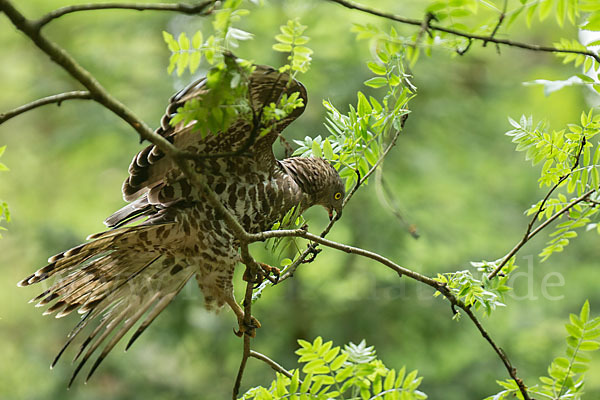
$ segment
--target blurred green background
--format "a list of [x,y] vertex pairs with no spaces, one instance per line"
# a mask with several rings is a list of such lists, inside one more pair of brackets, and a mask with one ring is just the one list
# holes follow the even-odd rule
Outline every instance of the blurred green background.
[[[58,320],[44,316],[27,301],[42,291],[41,287],[18,289],[15,283],[45,264],[47,257],[81,242],[89,234],[103,229],[102,220],[123,205],[120,190],[131,157],[142,148],[130,127],[93,102],[76,100],[44,107],[15,118],[0,126],[0,144],[9,146],[2,160],[12,171],[0,175],[0,197],[9,203],[13,218],[0,244],[0,399],[212,399],[229,398],[241,354],[242,341],[231,333],[236,321],[229,309],[217,314],[205,312],[196,283],[192,281],[126,355],[119,344],[85,387],[80,379],[66,392],[74,352],[70,351],[52,372],[47,368],[78,317],[74,315]],[[469,268],[469,261],[500,258],[521,238],[528,220],[522,212],[543,195],[537,184],[538,171],[516,153],[504,131],[511,130],[506,117],[520,118],[521,113],[547,119],[555,129],[579,120],[580,111],[588,108],[589,93],[575,86],[545,97],[541,88],[521,85],[534,79],[562,79],[577,73],[550,54],[489,46],[474,45],[462,58],[449,50],[434,50],[432,58],[422,57],[413,69],[418,93],[404,132],[384,166],[384,176],[408,222],[416,225],[421,237],[416,241],[379,201],[374,181],[359,191],[330,235],[332,239],[377,252],[402,265],[428,275]],[[292,279],[265,291],[253,313],[263,323],[252,346],[289,368],[295,368],[296,339],[320,336],[340,344],[363,339],[375,347],[387,367],[417,369],[425,377],[421,388],[433,399],[478,399],[500,391],[494,380],[508,377],[500,361],[467,319],[452,321],[448,302],[432,298],[432,291],[367,260],[325,249],[315,263],[303,266]],[[167,76],[168,51],[161,38],[162,29],[175,34],[209,28],[210,19],[168,13],[109,10],[66,15],[43,29],[48,36],[63,46],[109,90],[151,126],[157,126],[169,96],[193,78]],[[563,322],[589,298],[594,316],[600,309],[600,293],[597,288],[599,247],[597,234],[588,233],[543,264],[536,257],[547,237],[541,235],[520,252],[514,292],[491,318],[481,318],[486,328],[508,354],[527,384],[534,384],[553,358],[565,352]],[[378,95],[361,83],[371,76],[364,63],[370,58],[368,42],[357,42],[350,30],[352,23],[390,24],[324,1],[271,1],[241,22],[240,27],[255,34],[255,40],[244,44],[235,52],[260,64],[281,65],[281,56],[270,49],[279,26],[297,15],[306,26],[315,53],[312,70],[301,78],[309,93],[309,104],[304,116],[288,129],[287,138],[325,135],[323,99],[330,99],[342,110],[355,101],[356,90]],[[0,15],[0,110],[4,111],[44,96],[81,88]],[[578,34],[551,21],[528,30],[517,24],[508,32],[513,39],[548,45],[559,37]],[[363,2],[405,16],[421,18],[426,2],[416,0]],[[23,0],[17,7],[32,19],[60,6],[88,1],[66,0]],[[270,382],[273,372],[261,362],[251,359],[241,389]],[[600,362],[596,356],[587,377],[588,398],[600,398]],[[311,230],[318,233],[327,222],[326,213],[316,208],[307,213]],[[262,245],[255,245],[254,253],[261,261],[278,263]],[[395,25],[400,32],[409,33],[415,28]],[[244,288],[238,275],[237,289]]]

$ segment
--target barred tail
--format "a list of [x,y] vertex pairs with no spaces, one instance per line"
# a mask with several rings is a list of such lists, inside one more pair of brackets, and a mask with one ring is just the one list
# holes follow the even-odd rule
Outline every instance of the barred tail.
[[128,343],[127,349],[182,289],[186,283],[197,271],[185,258],[167,253],[147,244],[146,237],[159,237],[166,225],[154,226],[139,226],[116,229],[91,236],[94,240],[49,258],[49,264],[23,280],[17,285],[26,286],[57,276],[57,280],[45,291],[31,300],[37,307],[49,305],[43,315],[55,313],[58,319],[76,310],[84,315],[68,336],[67,341],[52,363],[52,368],[69,345],[94,321],[96,325],[82,342],[73,361],[80,360],[69,383],[69,387],[84,365],[99,347],[104,346],[89,372],[86,382],[106,356],[122,338],[138,321],[143,320]]

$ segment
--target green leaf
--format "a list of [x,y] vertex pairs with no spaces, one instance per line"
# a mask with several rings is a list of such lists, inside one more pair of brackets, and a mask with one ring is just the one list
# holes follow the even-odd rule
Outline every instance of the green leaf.
[[580,312],[579,318],[584,325],[588,320],[590,311],[590,309],[589,302],[590,301],[586,300]]
[[180,50],[179,46],[176,40],[174,39],[173,35],[163,30],[162,35],[163,33],[163,38],[167,45],[170,51],[174,53]]
[[199,66],[201,61],[201,53],[199,52],[193,52],[195,53],[191,53],[189,61],[189,67],[191,74],[195,73]]
[[313,141],[312,146],[312,153],[314,157],[320,157],[324,156],[322,154],[321,148],[317,142],[315,141]]
[[380,64],[373,62],[368,62],[367,65],[370,70],[374,73],[378,75],[385,75],[387,71],[386,67]]
[[203,42],[203,35],[201,31],[197,31],[194,35],[192,39],[192,45],[195,49],[199,49],[202,46]]
[[330,365],[330,368],[334,371],[338,370],[346,361],[348,358],[348,354],[344,353],[342,353],[333,360]]
[[294,43],[294,38],[292,35],[284,34],[279,34],[275,36],[275,39],[281,43],[288,44],[292,45],[290,44]]
[[358,102],[357,109],[359,116],[363,117],[369,114],[371,114],[372,110],[372,109],[368,101],[362,92],[359,91],[357,94],[358,98]]
[[580,351],[594,351],[599,349],[600,347],[600,343],[595,341],[582,341],[579,346]]
[[183,31],[179,36],[178,38],[178,42],[180,49],[186,51],[190,49],[190,42],[187,36]]
[[275,50],[281,52],[291,52],[292,48],[293,47],[289,44],[276,43],[271,47]]
[[387,79],[382,77],[373,77],[375,78],[371,78],[364,82],[365,85],[375,88],[379,88],[384,86],[387,85]]
[[333,160],[334,158],[334,153],[331,144],[328,139],[325,139],[323,143],[323,157],[329,160]]

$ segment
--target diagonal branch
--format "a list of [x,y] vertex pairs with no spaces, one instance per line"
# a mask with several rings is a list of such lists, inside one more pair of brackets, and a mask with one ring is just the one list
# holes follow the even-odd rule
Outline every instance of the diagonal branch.
[[497,275],[502,268],[524,245],[531,239],[546,227],[573,207],[589,198],[590,195],[597,191],[597,187],[586,192],[579,197],[573,200],[562,209],[558,211],[540,225],[534,230],[524,236],[503,259],[502,263],[497,266],[488,276],[488,279],[491,279]]
[[[496,38],[492,35],[488,36],[473,34],[440,26],[429,24],[428,29],[443,32],[453,35],[466,38],[470,41],[477,40],[486,43],[488,42],[535,51],[557,53],[568,53],[585,55],[593,58],[600,63],[600,55],[591,51],[587,51],[567,49],[560,49],[555,47],[530,44],[503,39]],[[423,27],[423,21],[404,17],[389,13],[373,9],[368,8],[359,4],[344,0],[327,0],[338,4],[346,8],[356,10],[405,24]]]
[[88,91],[71,91],[42,98],[1,114],[0,115],[0,124],[1,124],[14,117],[31,110],[44,105],[55,103],[60,106],[63,101],[74,99],[92,99],[92,94]]
[[159,148],[167,153],[172,153],[175,148],[166,139],[152,131],[147,125],[130,111],[125,105],[108,93],[92,74],[76,62],[74,58],[63,49],[55,43],[46,38],[41,32],[36,29],[34,24],[16,9],[9,0],[0,0],[0,11],[3,11],[16,28],[20,30],[32,40],[36,46],[50,57],[52,61],[59,65],[84,86],[88,89],[94,100],[101,104],[113,112],[136,130],[142,139],[148,140],[156,144]]
[[363,249],[332,241],[310,233],[303,229],[298,229],[294,230],[286,230],[268,231],[249,235],[252,241],[262,241],[274,237],[301,237],[337,250],[371,259],[380,263],[396,272],[401,276],[405,276],[427,285],[438,291],[447,298],[453,308],[457,307],[463,310],[473,322],[480,333],[490,345],[501,360],[508,372],[510,376],[517,384],[522,395],[525,400],[530,400],[527,390],[523,381],[518,377],[516,368],[513,367],[508,357],[492,339],[472,311],[470,306],[461,301],[448,289],[446,285],[430,277],[426,276],[397,264],[382,255]]
[[587,142],[584,135],[581,141],[577,154],[575,156],[575,161],[569,172],[560,178],[556,184],[550,189],[541,202],[536,213],[530,221],[523,237],[507,255],[503,257],[502,262],[488,275],[488,279],[493,279],[516,253],[534,236],[556,219],[562,215],[571,208],[577,204],[587,199],[596,189],[591,190],[587,192],[579,198],[571,202],[563,209],[557,212],[532,232],[533,227],[538,217],[544,210],[547,202],[553,192],[576,170],[579,165],[582,152]]
[[192,15],[196,14],[203,15],[209,15],[213,10],[209,7],[214,4],[216,0],[210,0],[197,4],[174,3],[176,4],[166,3],[106,3],[84,4],[68,6],[57,9],[46,14],[32,23],[38,31],[51,21],[67,14],[83,11],[114,9],[125,9],[141,11],[147,10],[168,11],[177,12]]

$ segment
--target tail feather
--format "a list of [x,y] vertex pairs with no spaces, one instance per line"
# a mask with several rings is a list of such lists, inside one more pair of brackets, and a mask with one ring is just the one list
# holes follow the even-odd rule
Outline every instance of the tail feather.
[[[155,226],[141,225],[136,227],[120,228],[94,235],[94,240],[51,257],[50,263],[19,283],[25,286],[44,280],[61,272],[66,273],[48,289],[33,299],[37,306],[49,306],[43,314],[56,314],[57,319],[76,311],[84,315],[68,336],[67,341],[52,363],[52,367],[56,364],[66,349],[90,327],[91,332],[84,336],[74,360],[78,362],[71,379],[70,385],[90,358],[101,348],[101,352],[88,373],[86,381],[124,335],[142,320],[127,345],[128,348],[168,305],[197,271],[193,264],[184,257],[165,252],[161,247],[172,248],[172,244],[164,233],[164,225]],[[158,246],[147,238],[161,238]]]

